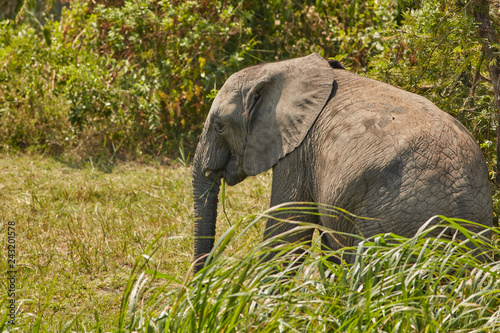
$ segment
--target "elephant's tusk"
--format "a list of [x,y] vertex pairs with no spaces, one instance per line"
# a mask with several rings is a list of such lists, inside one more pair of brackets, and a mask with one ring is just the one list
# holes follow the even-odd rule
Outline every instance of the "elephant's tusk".
[[207,170],[207,172],[206,170],[204,174],[206,178],[210,178],[209,177],[212,171],[211,170]]

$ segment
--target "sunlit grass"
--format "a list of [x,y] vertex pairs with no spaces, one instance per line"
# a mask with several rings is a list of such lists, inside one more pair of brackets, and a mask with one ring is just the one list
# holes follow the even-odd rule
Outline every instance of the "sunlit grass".
[[[17,277],[17,322],[15,327],[6,326],[6,293],[1,289],[0,330],[23,332],[448,332],[492,332],[500,329],[500,267],[495,261],[485,262],[477,256],[477,248],[491,257],[499,257],[499,246],[484,243],[480,236],[469,233],[466,238],[436,239],[427,236],[432,230],[442,232],[447,228],[464,231],[462,221],[446,219],[439,225],[421,229],[414,238],[406,238],[386,233],[362,242],[358,247],[327,253],[338,257],[355,256],[354,264],[332,265],[321,250],[316,236],[311,244],[279,244],[270,250],[277,240],[260,241],[266,217],[294,211],[302,213],[314,212],[313,206],[304,203],[267,210],[271,182],[268,174],[252,178],[235,187],[224,187],[218,219],[217,244],[208,261],[208,265],[196,276],[192,277],[192,213],[191,170],[180,163],[175,166],[130,164],[118,164],[106,174],[89,162],[87,167],[75,169],[56,161],[38,156],[4,156],[0,161],[0,220],[2,242],[6,245],[6,226],[8,221],[16,221]],[[278,254],[266,263],[261,259],[271,250]],[[299,223],[295,231],[313,226]],[[299,247],[303,251],[301,255],[289,255]],[[331,208],[329,214],[348,214]],[[6,263],[2,260],[0,267],[6,273]]]
[[[246,231],[231,228],[219,239],[217,248],[212,252],[210,264],[192,280],[187,279],[177,290],[163,291],[148,301],[143,310],[130,312],[130,330],[142,332],[378,332],[492,332],[500,329],[500,265],[495,262],[485,262],[477,256],[472,243],[490,257],[498,255],[499,249],[487,242],[479,235],[467,233],[463,228],[463,221],[446,219],[440,224],[423,228],[412,239],[389,234],[379,235],[351,249],[346,248],[332,254],[340,256],[345,253],[356,253],[354,264],[331,265],[320,251],[318,244],[279,245],[275,250],[280,254],[264,263],[262,257],[276,240],[269,240],[249,250],[244,243]],[[451,229],[467,234],[467,238],[437,239],[428,236],[431,231],[444,231]],[[135,294],[144,286],[144,275],[140,275],[135,282]],[[226,254],[227,245],[235,242],[240,247],[236,253]],[[300,256],[287,255],[298,247],[306,251]],[[136,297],[130,304],[140,305]],[[297,229],[314,227],[302,224]],[[253,223],[259,223],[259,216],[247,228]]]
[[[172,166],[130,163],[117,165],[110,173],[101,172],[92,162],[82,169],[75,169],[54,160],[37,156],[3,156],[0,160],[0,238],[3,243],[0,258],[6,258],[7,221],[16,221],[17,275],[16,283],[18,312],[16,326],[19,332],[29,332],[39,322],[40,332],[54,332],[76,318],[72,327],[73,331],[97,331],[97,326],[105,331],[118,327],[122,297],[137,257],[141,256],[155,239],[161,236],[155,244],[154,253],[144,269],[163,271],[176,279],[166,286],[175,289],[188,273],[192,259],[192,234],[193,226],[191,170],[179,164]],[[263,210],[268,204],[269,176],[263,176],[247,180],[241,187],[227,188],[226,211],[230,219]],[[230,226],[221,212],[218,235]],[[0,260],[0,269],[6,273],[7,260]],[[164,280],[150,282],[149,287],[166,284]],[[0,300],[6,305],[5,289],[1,288]],[[5,306],[0,306],[0,323],[6,311]],[[258,241],[260,231],[256,230],[252,233]]]

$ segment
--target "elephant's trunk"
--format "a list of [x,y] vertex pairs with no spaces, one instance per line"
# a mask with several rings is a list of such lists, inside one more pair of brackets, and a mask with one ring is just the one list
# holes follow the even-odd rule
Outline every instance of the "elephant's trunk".
[[194,271],[195,275],[201,269],[202,269],[208,254],[212,249],[214,244],[217,212],[218,195],[220,184],[220,176],[213,172],[209,175],[204,175],[203,165],[200,161],[201,159],[198,150],[193,161],[193,190],[195,223],[194,238],[194,253],[195,267]]

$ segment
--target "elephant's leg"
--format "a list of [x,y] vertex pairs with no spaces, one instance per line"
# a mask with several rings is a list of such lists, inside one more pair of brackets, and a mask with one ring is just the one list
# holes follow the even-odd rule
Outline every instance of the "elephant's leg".
[[[339,246],[337,241],[335,240],[333,235],[327,232],[323,232],[321,235],[321,248],[323,253],[327,253],[330,251],[334,251],[339,249]],[[327,260],[332,263],[338,265],[342,262],[341,261],[340,257],[332,255],[328,255]]]
[[357,246],[359,239],[353,235],[363,234],[359,228],[360,221],[356,217],[349,216],[342,212],[324,208],[319,210],[320,215],[320,219],[319,223],[324,227],[330,229],[330,231],[322,231],[321,238],[322,250],[330,262],[338,264],[343,260],[351,264],[355,258],[351,250],[345,250],[335,255],[330,254],[333,251],[337,251],[343,248]]
[[[275,237],[275,240],[270,244],[272,247],[276,247],[286,244],[297,244],[301,243],[307,246],[310,246],[314,230],[315,229],[310,226],[303,225],[306,223],[317,224],[317,218],[309,213],[301,213],[300,210],[301,205],[291,205],[286,207],[291,211],[276,216],[276,219],[270,218],[267,222],[264,237],[265,241]],[[271,251],[266,255],[266,259],[268,260],[275,256],[278,250],[276,251]],[[298,255],[303,253],[305,251],[300,248],[296,248],[293,253]],[[288,220],[292,222],[284,222]]]
[[[285,209],[277,211],[272,215],[276,218],[268,218],[264,235],[264,239],[268,240],[276,237],[276,241],[272,242],[271,246],[276,247],[283,244],[302,243],[306,245],[310,245],[314,231],[313,227],[305,225],[303,223],[318,224],[317,211],[315,207],[309,203],[313,201],[306,181],[306,177],[300,174],[300,170],[304,170],[293,165],[297,154],[294,152],[285,158],[273,168],[273,179],[271,199],[271,207],[281,204],[291,202],[296,203],[292,205],[287,205]],[[270,259],[276,255],[277,251],[271,251],[266,255],[266,259]],[[301,248],[294,250],[294,254],[300,254],[304,252]]]

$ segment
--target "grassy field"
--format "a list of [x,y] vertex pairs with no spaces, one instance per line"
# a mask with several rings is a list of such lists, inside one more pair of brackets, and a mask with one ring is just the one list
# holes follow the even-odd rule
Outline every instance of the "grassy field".
[[[192,236],[193,224],[191,169],[178,163],[173,166],[130,164],[119,164],[109,174],[100,171],[89,162],[87,167],[76,169],[51,159],[38,156],[4,156],[0,160],[0,222],[2,249],[6,255],[8,221],[15,221],[17,274],[16,285],[19,310],[15,322],[20,332],[27,332],[36,326],[47,332],[54,332],[70,320],[78,317],[78,327],[90,330],[99,322],[104,332],[117,327],[122,297],[136,259],[143,254],[151,255],[152,250],[147,250],[149,244],[158,237],[153,256],[147,267],[183,280],[191,264],[193,244]],[[225,200],[226,214],[219,217],[218,234],[222,233],[232,220],[267,208],[270,190],[270,177],[266,174],[246,181],[239,186],[225,189],[229,199]],[[3,301],[0,314],[5,315],[7,301],[4,287],[2,289]],[[7,260],[0,260],[2,273],[7,271]],[[256,239],[260,239],[260,230],[255,230],[249,234]],[[6,286],[6,279],[2,279],[1,284]],[[174,288],[175,282],[160,281],[170,283]]]
[[[352,249],[343,249],[332,255],[339,255],[348,250],[356,252],[354,265],[329,263],[317,244],[278,245],[274,250],[282,254],[263,264],[262,257],[269,253],[272,240],[260,242],[266,216],[295,208],[279,207],[266,213],[271,181],[269,173],[251,178],[232,188],[223,186],[218,221],[218,243],[210,264],[193,279],[191,273],[193,220],[190,169],[184,161],[177,161],[173,166],[127,163],[100,170],[90,161],[86,167],[73,168],[64,163],[40,156],[3,156],[0,161],[1,236],[5,253],[13,238],[8,232],[15,228],[15,287],[17,311],[15,326],[7,324],[11,297],[7,292],[11,285],[8,261],[2,259],[0,268],[3,272],[0,317],[0,332],[309,332],[492,332],[500,330],[500,263],[481,261],[465,243],[474,242],[498,260],[500,253],[498,244],[483,243],[475,234],[468,234],[466,239],[433,239],[426,235],[432,229],[452,228],[464,233],[463,222],[444,218],[444,223],[421,231],[410,239],[390,234],[380,235]],[[299,247],[304,253],[299,257],[286,255]],[[302,214],[312,207],[303,203]],[[332,207],[330,214],[342,214]],[[298,229],[312,227],[301,224]]]

